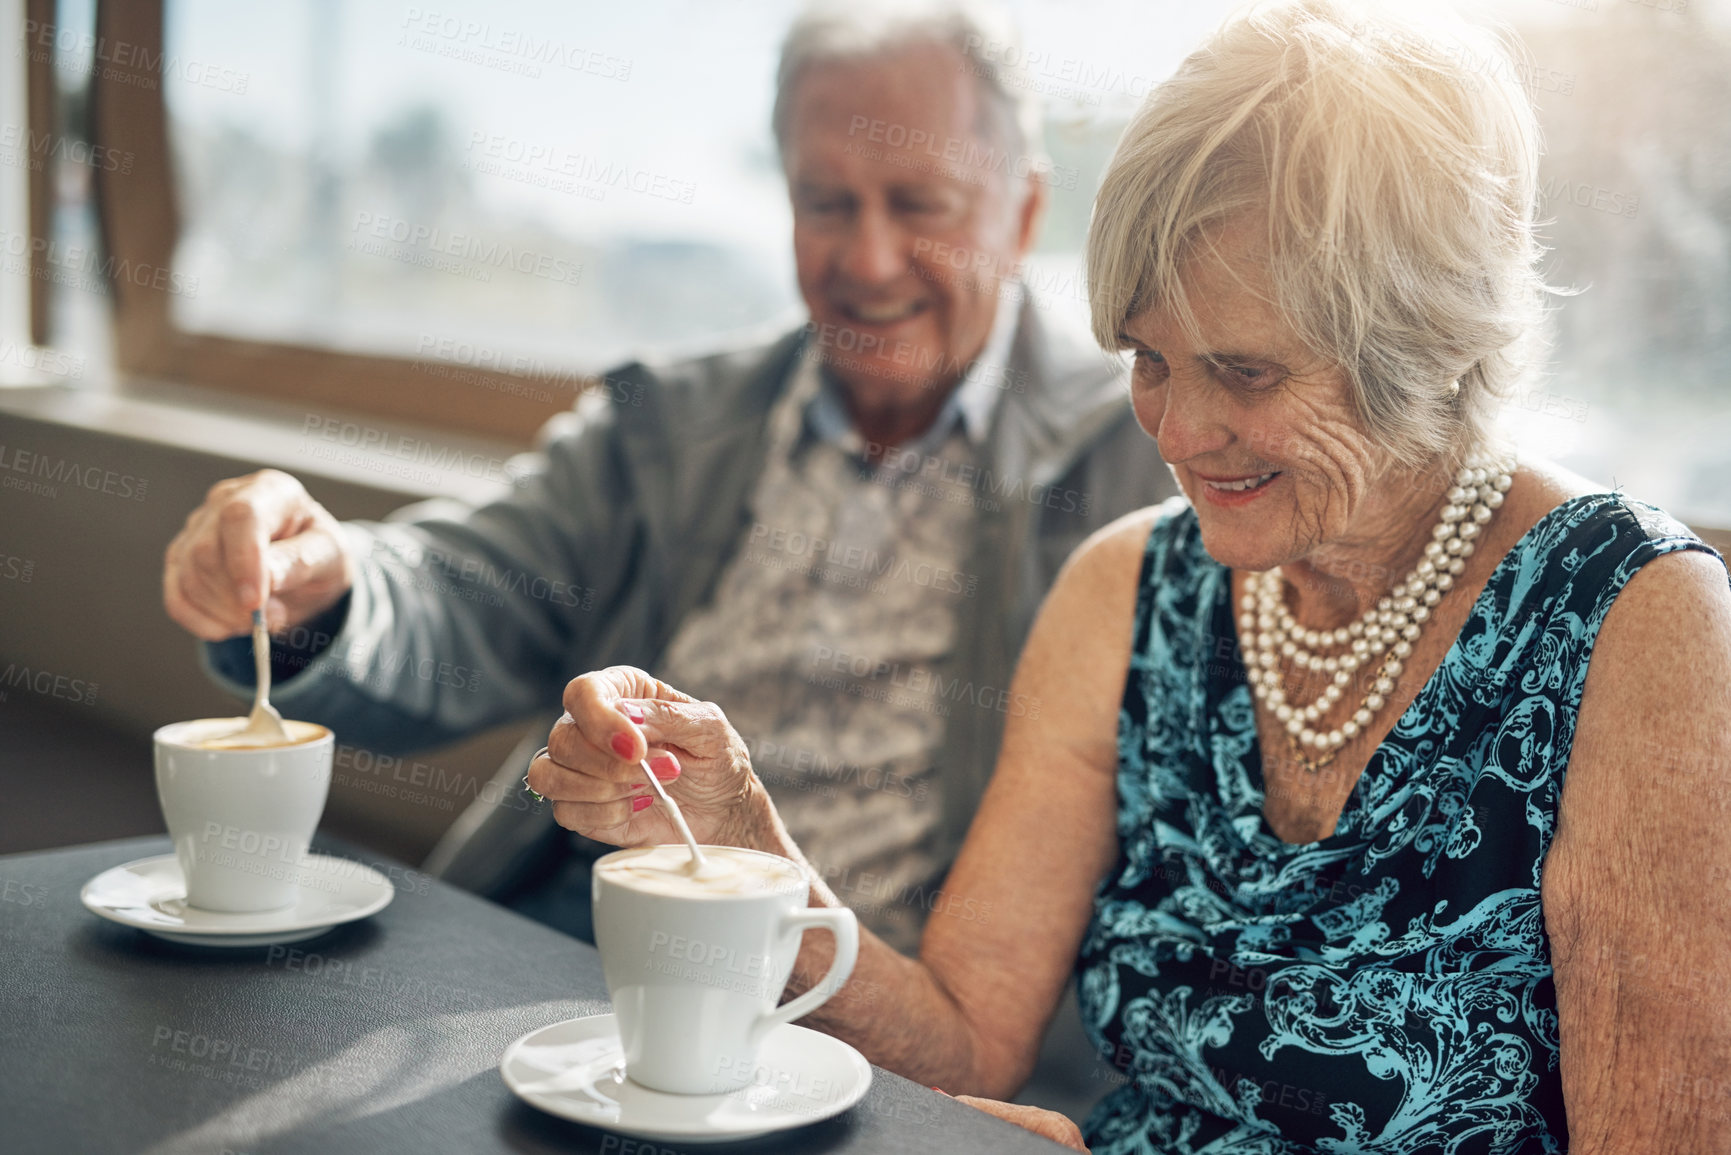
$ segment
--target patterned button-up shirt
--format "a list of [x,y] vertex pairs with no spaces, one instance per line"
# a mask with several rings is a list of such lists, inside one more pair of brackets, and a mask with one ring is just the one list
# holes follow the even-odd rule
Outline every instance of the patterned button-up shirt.
[[684,691],[719,704],[743,739],[787,826],[819,874],[870,928],[899,950],[912,952],[949,864],[938,856],[940,785],[935,764],[952,707],[933,674],[957,643],[957,606],[974,593],[977,577],[964,571],[971,553],[979,451],[1006,378],[1005,368],[1019,303],[1005,300],[987,344],[926,433],[873,459],[848,418],[838,385],[809,356],[771,415],[766,469],[751,500],[753,519],[745,542],[725,567],[712,600],[682,622],[657,674]]

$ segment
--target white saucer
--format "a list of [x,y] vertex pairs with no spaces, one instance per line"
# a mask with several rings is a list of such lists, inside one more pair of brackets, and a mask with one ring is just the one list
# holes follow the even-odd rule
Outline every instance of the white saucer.
[[759,1053],[757,1081],[740,1091],[715,1095],[680,1095],[651,1090],[627,1079],[614,1015],[606,1014],[558,1022],[520,1037],[507,1048],[499,1066],[505,1082],[520,1099],[544,1111],[566,1119],[648,1140],[693,1143],[736,1141],[799,1127],[839,1114],[863,1098],[871,1083],[871,1067],[858,1051],[838,1039],[790,1023],[770,1030]]
[[102,917],[173,942],[198,946],[241,947],[276,945],[310,938],[341,924],[368,916],[386,907],[394,896],[394,887],[382,874],[360,863],[309,852],[304,863],[303,886],[299,900],[288,908],[258,913],[219,913],[187,906],[184,876],[174,854],[140,859],[103,872],[85,884],[80,896],[87,909]]

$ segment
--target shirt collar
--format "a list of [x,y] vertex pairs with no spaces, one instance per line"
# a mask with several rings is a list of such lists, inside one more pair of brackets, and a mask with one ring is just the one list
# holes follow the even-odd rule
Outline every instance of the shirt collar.
[[[1019,319],[1022,291],[1019,282],[1004,281],[997,314],[986,344],[951,392],[931,425],[904,446],[918,453],[930,452],[942,445],[959,422],[965,436],[976,446],[984,442],[1002,393],[1012,386],[1008,361]],[[831,375],[821,370],[815,357],[803,358],[799,372],[813,372],[818,378],[815,391],[805,409],[806,430],[819,440],[834,443],[853,454],[864,455],[864,442],[852,425],[839,385]]]

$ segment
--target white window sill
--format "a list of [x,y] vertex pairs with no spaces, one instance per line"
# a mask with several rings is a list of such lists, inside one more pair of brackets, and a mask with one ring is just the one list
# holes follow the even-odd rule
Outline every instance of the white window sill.
[[489,437],[467,436],[398,420],[245,396],[206,388],[151,382],[131,382],[112,389],[42,382],[10,365],[0,372],[0,411],[106,434],[151,442],[399,494],[408,499],[445,498],[479,505],[509,493],[511,461],[524,447]]

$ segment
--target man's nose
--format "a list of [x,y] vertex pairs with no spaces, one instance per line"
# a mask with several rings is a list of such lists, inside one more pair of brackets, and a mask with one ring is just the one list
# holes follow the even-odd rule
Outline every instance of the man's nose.
[[868,209],[856,215],[854,226],[844,243],[840,257],[840,270],[849,280],[865,285],[879,285],[895,280],[905,271],[908,263],[908,236],[885,212]]

